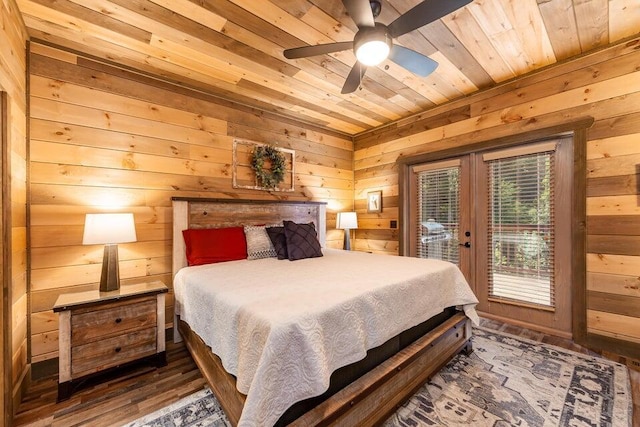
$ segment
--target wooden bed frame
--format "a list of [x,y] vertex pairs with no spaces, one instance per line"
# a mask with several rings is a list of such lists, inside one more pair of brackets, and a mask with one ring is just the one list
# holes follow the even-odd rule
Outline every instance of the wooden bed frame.
[[[471,353],[471,322],[463,313],[459,312],[405,348],[304,414],[289,425],[298,427],[333,425],[353,426],[358,425],[377,425],[382,423],[419,389],[431,376],[439,370],[454,356],[462,350]],[[288,219],[298,222],[315,222],[320,242],[324,247],[326,227],[326,207],[324,203],[307,202],[241,201],[233,200],[173,198],[173,277],[180,268],[187,266],[182,229],[220,227],[254,224],[273,224]],[[232,425],[236,426],[242,412],[246,396],[236,390],[236,378],[225,371],[220,360],[187,324],[174,315],[174,340],[179,341],[183,339],[191,354]]]

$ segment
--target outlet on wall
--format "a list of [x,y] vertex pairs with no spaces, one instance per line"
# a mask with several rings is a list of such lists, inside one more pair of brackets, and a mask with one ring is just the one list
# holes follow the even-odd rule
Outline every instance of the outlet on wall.
[[397,227],[397,220],[391,220],[390,223],[390,228],[392,229],[396,229]]

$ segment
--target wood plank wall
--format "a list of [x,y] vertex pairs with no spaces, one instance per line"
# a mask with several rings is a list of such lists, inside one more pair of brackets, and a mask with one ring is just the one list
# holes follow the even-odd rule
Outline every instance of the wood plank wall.
[[3,347],[3,359],[4,369],[9,368],[8,378],[3,378],[2,390],[5,396],[10,395],[3,405],[3,419],[16,407],[28,382],[28,352],[27,327],[28,323],[27,266],[27,139],[27,104],[26,100],[27,84],[26,76],[27,62],[26,52],[27,32],[14,0],[1,0],[0,8],[0,90],[7,92],[8,122],[6,126],[8,147],[2,147],[8,151],[7,169],[3,172],[7,178],[8,190],[3,195],[3,220],[8,220],[9,224],[6,230],[9,255],[9,265],[2,265],[5,273],[9,272],[7,289],[4,289],[9,305],[7,312],[2,314],[8,318],[7,327],[3,332],[9,343],[8,348]]
[[[628,342],[640,344],[640,39],[629,41],[530,75],[499,87],[438,108],[395,124],[356,136],[354,160],[355,182],[355,203],[359,218],[355,247],[359,250],[398,254],[398,232],[390,227],[390,220],[398,220],[398,173],[396,163],[397,157],[437,151],[524,131],[547,127],[584,116],[593,116],[596,123],[588,130],[587,157],[587,233],[588,331],[596,335],[619,338]],[[383,213],[367,215],[365,204],[366,193],[375,190],[383,190]],[[639,355],[640,345],[634,347]]]
[[[85,57],[36,43],[31,43],[31,160],[30,164],[31,200],[31,354],[33,363],[57,357],[58,334],[56,316],[51,309],[59,293],[97,288],[103,247],[81,245],[85,213],[104,211],[106,206],[134,213],[138,242],[120,245],[120,273],[124,283],[159,279],[171,286],[171,196],[223,198],[313,200],[328,202],[327,247],[341,247],[342,232],[335,229],[335,212],[353,209],[353,143],[351,137],[308,126],[214,98],[205,94],[108,66]],[[273,193],[256,190],[239,190],[232,187],[232,146],[234,138],[242,138],[296,150],[295,191],[291,193]],[[173,295],[170,291],[167,300],[167,322],[173,319]]]

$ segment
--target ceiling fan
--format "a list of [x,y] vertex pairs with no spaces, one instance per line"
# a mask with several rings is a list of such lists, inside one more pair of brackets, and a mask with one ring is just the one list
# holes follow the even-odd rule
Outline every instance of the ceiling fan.
[[340,42],[286,49],[283,55],[289,59],[295,59],[343,51],[349,49],[353,49],[358,60],[351,70],[340,93],[345,94],[355,91],[359,86],[368,66],[376,66],[388,57],[392,61],[417,75],[424,77],[433,72],[438,64],[431,59],[413,50],[394,44],[393,39],[408,33],[440,18],[470,3],[473,0],[425,0],[400,16],[390,24],[386,25],[375,21],[381,10],[381,3],[377,0],[342,0],[347,11],[359,29],[352,41]]

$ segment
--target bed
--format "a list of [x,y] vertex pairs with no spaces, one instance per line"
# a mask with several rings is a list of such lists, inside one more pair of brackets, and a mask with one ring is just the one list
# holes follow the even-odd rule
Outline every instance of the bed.
[[[175,303],[174,337],[183,339],[232,425],[371,425],[381,423],[436,371],[461,350],[470,351],[471,319],[478,320],[474,308],[477,301],[457,268],[448,263],[334,250],[323,248],[321,257],[291,261],[272,258],[231,261],[187,267],[183,230],[217,228],[256,224],[274,224],[286,219],[299,224],[314,223],[320,245],[325,241],[325,205],[321,203],[174,199],[174,254],[173,259]],[[440,285],[424,286],[427,279]]]

